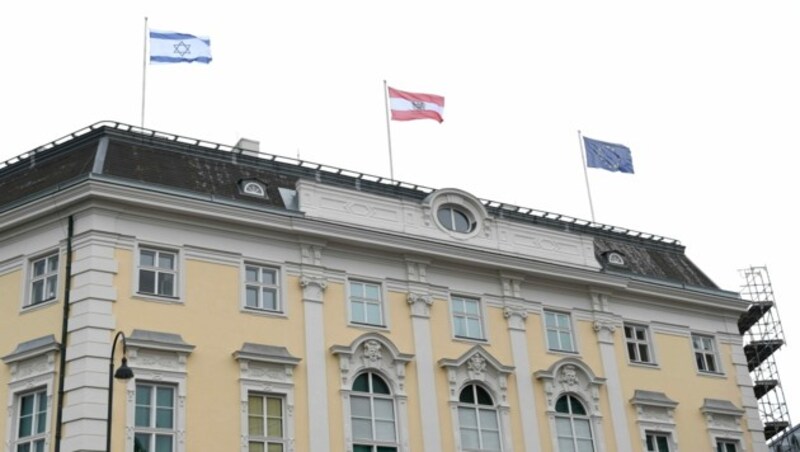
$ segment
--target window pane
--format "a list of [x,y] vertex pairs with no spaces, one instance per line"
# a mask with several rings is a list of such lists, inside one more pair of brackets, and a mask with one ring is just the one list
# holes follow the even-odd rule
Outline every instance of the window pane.
[[462,425],[460,432],[461,439],[462,445],[464,449],[477,449],[480,447],[479,440],[479,435],[477,430],[475,429],[466,428]]
[[36,276],[40,276],[44,274],[45,272],[45,260],[43,259],[41,260],[35,261],[33,264],[33,275]]
[[465,300],[465,310],[467,314],[475,315],[479,315],[479,303],[473,300]]
[[388,386],[383,379],[379,376],[375,374],[371,374],[372,376],[372,392],[379,394],[391,394]]
[[17,450],[17,452],[30,452],[30,443],[26,443],[18,445]]
[[559,446],[558,452],[575,452],[575,447],[572,439],[559,438],[558,442]]
[[488,392],[482,387],[475,385],[475,390],[477,394],[477,403],[480,405],[493,405],[492,399]]
[[274,397],[270,397],[267,401],[267,412],[269,416],[274,417],[282,417],[282,400]]
[[279,418],[276,419],[270,418],[267,422],[268,429],[267,434],[272,437],[283,437],[283,429],[282,420]]
[[555,408],[556,412],[563,413],[569,413],[570,411],[569,409],[567,396],[562,396],[557,400]]
[[263,308],[269,310],[274,310],[272,311],[278,310],[276,293],[275,289],[267,288],[262,289],[263,303]]
[[494,410],[490,410],[481,409],[479,412],[480,420],[480,424],[482,429],[496,430],[498,428],[497,421],[497,415]]
[[466,427],[468,428],[473,427],[477,428],[477,415],[475,409],[469,408],[459,407],[459,425],[462,427]]
[[557,314],[556,317],[558,323],[558,327],[563,329],[567,329],[567,330],[571,329],[570,326],[569,318],[567,315],[563,314]]
[[556,418],[556,424],[557,436],[560,438],[565,438],[567,437],[572,438],[573,436],[572,432],[572,428],[570,420],[565,418]]
[[32,432],[32,424],[33,420],[32,416],[26,416],[19,418],[19,426],[18,430],[19,434],[18,437],[24,437],[31,436]]
[[148,407],[137,406],[135,410],[135,425],[138,427],[150,427],[150,418],[149,416],[150,412]]
[[45,452],[45,442],[42,438],[42,440],[38,440],[34,442],[34,452]]
[[258,275],[259,277],[259,271],[258,267],[253,267],[247,266],[245,270],[246,282],[259,282]]
[[150,452],[150,440],[151,434],[136,433],[134,440],[134,452]]
[[592,437],[591,432],[589,421],[584,419],[575,419],[574,422],[575,434],[576,438],[581,439],[587,439],[591,440]]
[[380,299],[379,294],[379,286],[371,284],[367,284],[364,286],[365,290],[365,298],[373,300],[378,300]]
[[453,226],[451,214],[451,208],[440,208],[437,213],[437,218],[439,221],[446,229],[453,230]]
[[34,408],[34,395],[32,394],[21,397],[20,402],[20,416],[28,416],[33,414]]
[[364,439],[371,440],[373,439],[372,432],[372,428],[371,421],[367,420],[357,419],[352,419],[353,437],[357,439]]
[[41,302],[44,300],[44,280],[33,281],[32,288],[31,301],[33,304]]
[[155,293],[155,272],[152,271],[140,270],[139,275],[139,292],[148,293]]
[[466,215],[461,212],[457,210],[453,210],[454,230],[458,232],[470,232],[470,223]]
[[634,331],[636,331],[636,338],[641,341],[645,341],[646,340],[646,336],[645,331],[646,330],[638,328]]
[[546,326],[551,327],[555,327],[556,323],[555,314],[550,312],[545,312],[545,318]]
[[358,282],[355,282],[351,281],[350,284],[350,293],[351,297],[362,298],[364,297],[364,291],[363,284]]
[[[376,450],[376,452],[397,452],[397,448],[396,447],[378,446]],[[355,451],[353,452],[358,452],[356,451]]]
[[170,408],[158,408],[156,411],[156,428],[164,428],[171,429],[173,426],[173,410]]
[[58,255],[50,257],[47,259],[48,263],[48,272],[53,272],[57,270],[58,264]]
[[172,296],[174,293],[174,275],[169,273],[158,273],[159,287],[158,294]]
[[548,345],[550,349],[560,349],[558,338],[558,334],[556,331],[552,330],[547,330],[547,333]]
[[359,445],[354,445],[353,448],[353,452],[373,452],[373,448],[371,446]]
[[648,346],[644,344],[640,344],[639,347],[640,360],[643,362],[650,362]]
[[656,437],[658,448],[658,452],[669,452],[669,450],[668,441],[666,436],[660,436]]
[[172,437],[168,435],[156,435],[156,452],[172,452]]
[[158,407],[173,407],[173,388],[159,387],[158,386],[156,396],[156,403]]
[[466,319],[462,317],[455,317],[453,323],[454,325],[455,335],[461,337],[467,337],[466,323]]
[[57,282],[57,276],[54,275],[47,278],[46,291],[46,299],[51,299],[55,298],[56,294]]
[[163,269],[174,270],[174,255],[169,253],[160,252],[158,258],[158,267]]
[[352,416],[361,417],[371,417],[371,410],[369,398],[363,397],[355,397],[351,396],[351,412]]
[[395,425],[393,421],[375,421],[376,435],[376,440],[392,442],[395,441]]
[[268,446],[268,452],[283,452],[284,450],[283,445],[278,443],[270,443]]
[[632,343],[627,343],[627,347],[629,359],[632,361],[636,361],[638,360],[636,354],[636,344]]
[[465,303],[463,299],[457,298],[453,298],[452,300],[452,304],[453,312],[456,313],[464,313],[465,311],[464,303]]
[[710,372],[715,372],[717,371],[717,367],[715,359],[715,355],[709,354],[707,356],[706,354],[707,370]]
[[594,450],[593,444],[592,440],[579,440],[577,441],[578,449],[577,447],[578,452],[593,452]]
[[246,286],[246,306],[255,308],[259,307],[258,296],[259,291],[258,287],[252,286]]
[[467,328],[468,332],[467,336],[474,338],[482,338],[480,320],[475,318],[467,318]]
[[249,416],[248,421],[248,429],[249,435],[254,436],[264,436],[264,426],[263,417],[253,416]]
[[147,267],[154,267],[155,261],[155,252],[151,251],[142,250],[140,253],[140,265]]
[[570,400],[571,406],[571,412],[574,414],[582,415],[586,415],[587,414],[583,405],[578,399],[572,396],[568,396]]
[[262,269],[262,282],[263,284],[274,285],[276,284],[276,273],[274,270],[268,269]]
[[368,378],[370,374],[365,373],[357,377],[353,384],[353,391],[364,392],[369,392],[369,383]]
[[633,337],[633,334],[632,327],[626,326],[624,328],[625,337],[629,339]]
[[560,333],[561,346],[562,350],[571,351],[573,350],[572,340],[571,333],[567,332]]
[[367,310],[367,323],[375,325],[380,325],[383,323],[381,318],[380,305],[372,303],[368,303],[366,306]]
[[474,386],[468,386],[462,390],[459,397],[459,401],[463,403],[473,404],[475,403],[474,390]]
[[490,432],[483,431],[482,434],[483,446],[483,450],[490,451],[499,451],[501,450],[499,433],[494,431]]
[[248,452],[265,452],[264,445],[263,443],[257,442],[249,442],[248,447]]
[[366,320],[363,303],[358,301],[351,301],[351,313],[353,322],[361,323],[365,323]]
[[393,401],[391,400],[375,399],[374,402],[375,418],[383,420],[394,420]]

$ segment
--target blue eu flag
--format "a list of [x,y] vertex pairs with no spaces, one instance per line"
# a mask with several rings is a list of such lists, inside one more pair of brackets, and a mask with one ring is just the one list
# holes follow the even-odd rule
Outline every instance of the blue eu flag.
[[630,173],[634,173],[630,149],[625,146],[618,144],[610,143],[583,137],[587,159],[587,167],[599,168],[614,172]]

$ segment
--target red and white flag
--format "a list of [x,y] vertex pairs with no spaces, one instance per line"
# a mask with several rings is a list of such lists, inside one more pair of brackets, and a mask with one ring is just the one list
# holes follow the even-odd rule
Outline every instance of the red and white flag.
[[390,100],[391,118],[393,120],[403,121],[421,119],[433,119],[443,123],[444,97],[432,94],[414,93],[402,91],[389,87],[388,90]]

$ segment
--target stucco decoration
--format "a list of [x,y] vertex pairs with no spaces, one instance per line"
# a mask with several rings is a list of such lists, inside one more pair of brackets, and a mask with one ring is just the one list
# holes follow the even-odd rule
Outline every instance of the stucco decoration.
[[718,439],[726,439],[736,441],[743,445],[744,438],[742,426],[742,418],[746,411],[734,405],[731,401],[725,400],[705,398],[700,410],[705,418],[711,444],[715,445]]
[[327,287],[327,280],[323,277],[317,277],[304,275],[300,277],[299,283],[303,291],[303,301],[309,301],[322,302],[324,292]]
[[350,390],[355,377],[363,371],[369,369],[375,370],[384,376],[392,387],[392,394],[405,395],[405,367],[413,359],[413,355],[401,353],[389,339],[378,333],[366,333],[355,340],[349,345],[335,345],[330,348],[331,353],[339,358],[342,389]]
[[506,406],[508,402],[507,397],[508,376],[513,372],[514,367],[503,365],[480,345],[476,345],[458,358],[454,359],[440,359],[438,364],[448,372],[449,394],[451,402],[457,402],[460,391],[465,385],[471,382],[480,382],[492,392],[499,405]]
[[[451,237],[462,240],[466,240],[481,235],[485,237],[490,237],[493,220],[489,215],[484,206],[478,198],[462,190],[453,188],[444,188],[431,193],[422,201],[423,220],[424,226],[435,227]],[[469,216],[474,225],[474,229],[467,233],[456,232],[449,230],[440,224],[437,218],[437,213],[440,208],[447,205],[451,205],[458,208]]]
[[533,375],[543,383],[548,411],[555,412],[555,403],[562,394],[568,393],[575,394],[587,404],[591,415],[600,417],[600,388],[605,382],[605,378],[596,377],[589,367],[578,359],[569,357],[554,363],[549,369],[537,372]]
[[433,299],[430,294],[414,293],[413,292],[408,294],[407,301],[411,308],[412,316],[423,317],[430,317],[430,309],[433,304]]
[[643,450],[646,450],[646,436],[647,432],[658,432],[667,434],[670,450],[678,450],[678,438],[675,424],[674,413],[679,403],[671,399],[665,394],[660,392],[641,390],[636,390],[633,398],[629,401],[636,408],[637,422],[639,429],[640,439]]

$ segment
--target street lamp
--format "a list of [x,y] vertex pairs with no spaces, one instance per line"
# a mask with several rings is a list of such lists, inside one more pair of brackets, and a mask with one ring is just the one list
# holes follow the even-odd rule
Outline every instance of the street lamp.
[[[121,330],[115,336],[112,345],[109,366],[108,402],[107,428],[106,435],[106,451],[111,452],[111,434],[112,418],[113,396],[113,382],[114,378],[122,380],[127,380],[134,377],[134,372],[127,366],[126,347],[126,343],[125,336]],[[123,355],[120,367],[114,372],[114,354],[117,342],[120,337],[122,338]]]

